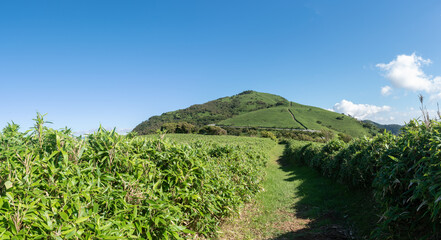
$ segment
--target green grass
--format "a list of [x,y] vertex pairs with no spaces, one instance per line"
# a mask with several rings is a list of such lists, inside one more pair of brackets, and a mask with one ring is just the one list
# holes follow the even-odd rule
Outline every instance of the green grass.
[[309,167],[292,165],[283,167],[282,170],[290,175],[285,181],[289,182],[296,186],[293,208],[297,217],[311,219],[308,228],[302,231],[284,233],[285,236],[294,236],[312,232],[312,233],[319,232],[322,226],[333,225],[337,224],[345,228],[356,232],[356,235],[361,238],[369,235],[377,220],[374,207],[374,200],[368,193],[361,191],[353,190],[341,184],[336,183],[329,179],[325,178]]
[[[189,134],[166,134],[165,138],[174,142],[189,143],[197,141],[225,144],[246,144],[256,146],[267,151],[271,157],[266,168],[266,177],[263,183],[263,191],[257,194],[253,202],[243,207],[239,216],[228,219],[221,229],[220,239],[291,239],[297,237],[313,237],[323,233],[330,226],[340,226],[341,229],[354,231],[356,236],[360,238],[367,236],[375,225],[377,219],[371,196],[365,192],[351,189],[322,176],[314,170],[308,167],[294,163],[284,155],[285,145],[277,145],[273,140],[249,137],[223,136],[212,136]],[[146,138],[158,138],[158,135],[147,135]]]
[[252,112],[242,114],[225,120],[218,123],[218,125],[233,126],[246,126],[255,127],[294,128],[303,129],[303,127],[294,120],[288,111],[286,105],[281,107],[276,107],[254,111]]
[[357,120],[351,117],[319,108],[295,103],[292,103],[291,111],[292,111],[296,118],[310,129],[328,129],[348,134],[354,137],[372,136],[372,133],[366,128]]
[[[268,151],[273,148],[277,143],[272,140],[267,138],[249,137],[240,136],[222,135],[211,135],[189,134],[165,134],[164,138],[176,143],[193,143],[199,141],[206,143],[213,143],[230,145],[259,146],[263,150]],[[150,135],[140,136],[149,139],[157,139],[161,137],[157,134],[152,134]]]
[[265,191],[257,194],[255,203],[251,206],[245,207],[240,218],[233,219],[223,226],[221,238],[230,239],[294,239],[300,236],[309,239],[323,235],[330,226],[337,226],[346,231],[352,230],[359,239],[368,235],[374,226],[377,219],[373,205],[373,199],[365,192],[352,190],[343,185],[334,182],[321,176],[315,171],[308,167],[294,164],[283,157],[284,145],[277,145],[271,153],[271,158],[266,169],[266,178],[263,183]]

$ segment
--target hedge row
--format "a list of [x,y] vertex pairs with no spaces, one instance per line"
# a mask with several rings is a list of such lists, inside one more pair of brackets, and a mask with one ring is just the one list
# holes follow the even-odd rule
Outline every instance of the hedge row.
[[32,132],[22,133],[18,131],[18,126],[14,124],[7,126],[0,135],[0,239],[126,239],[130,238],[157,239],[185,239],[197,236],[211,236],[215,234],[221,218],[227,216],[237,210],[238,206],[259,190],[267,157],[263,152],[267,149],[257,149],[239,145],[221,145],[213,143],[176,144],[163,140],[150,140],[121,136],[112,131],[100,130],[84,139],[71,136],[69,129],[59,131],[43,127],[41,118]]
[[441,123],[434,121],[427,124],[412,120],[402,131],[398,137],[387,133],[381,134],[373,138],[356,139],[348,143],[336,140],[323,144],[299,142],[295,141],[290,142],[288,152],[292,159],[306,164],[316,169],[324,175],[355,188],[364,188],[372,191],[381,210],[380,220],[378,226],[372,233],[372,239],[441,239]]

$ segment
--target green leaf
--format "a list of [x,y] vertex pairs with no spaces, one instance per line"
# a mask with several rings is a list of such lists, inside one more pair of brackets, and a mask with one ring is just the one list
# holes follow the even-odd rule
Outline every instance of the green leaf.
[[6,194],[7,198],[11,201],[14,201],[14,195],[12,193],[8,192]]
[[63,212],[60,212],[59,214],[62,219],[66,221],[70,220],[69,219],[67,214]]
[[64,163],[67,164],[68,164],[68,156],[67,152],[63,151],[61,151],[63,156]]
[[147,238],[150,240],[152,240],[152,237],[149,231],[146,231]]
[[142,229],[139,223],[137,222],[135,222],[135,226],[139,233],[142,233]]
[[8,189],[12,188],[13,184],[11,181],[6,181],[4,185],[5,185],[6,189]]
[[66,235],[72,232],[77,228],[74,227],[65,231],[60,232],[64,235]]
[[77,224],[85,221],[89,219],[89,216],[85,216],[87,217],[82,217],[77,219],[75,222]]
[[153,189],[154,190],[156,190],[161,183],[160,179],[158,182],[154,184]]
[[137,215],[137,206],[135,206],[133,212],[133,218],[136,219]]

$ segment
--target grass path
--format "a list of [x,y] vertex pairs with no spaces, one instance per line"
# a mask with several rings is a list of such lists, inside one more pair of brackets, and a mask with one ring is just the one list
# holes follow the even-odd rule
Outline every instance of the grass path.
[[245,206],[241,211],[240,215],[227,220],[221,227],[220,239],[338,239],[365,238],[369,233],[376,220],[375,212],[372,206],[372,198],[363,192],[351,190],[340,184],[333,182],[307,167],[294,164],[283,158],[284,145],[278,145],[271,151],[271,157],[266,170],[266,179],[263,184],[264,190],[256,196],[255,201]]

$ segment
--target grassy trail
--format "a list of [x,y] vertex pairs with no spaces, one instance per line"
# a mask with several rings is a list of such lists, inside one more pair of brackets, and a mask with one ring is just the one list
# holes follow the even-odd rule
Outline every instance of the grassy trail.
[[278,145],[271,151],[271,157],[266,170],[267,175],[264,184],[264,190],[257,195],[255,201],[242,208],[240,215],[227,221],[221,228],[220,239],[317,239],[321,240],[328,239],[351,239],[352,237],[363,238],[368,235],[376,220],[372,204],[373,200],[366,193],[352,190],[321,176],[315,171],[307,167],[294,164],[283,158],[284,145]]

